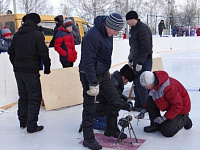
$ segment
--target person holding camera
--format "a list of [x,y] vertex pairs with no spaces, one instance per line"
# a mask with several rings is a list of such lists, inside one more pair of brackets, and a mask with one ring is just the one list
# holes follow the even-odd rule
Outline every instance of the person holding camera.
[[[163,71],[156,71],[154,72],[146,71],[141,74],[140,78],[140,82],[142,86],[149,90],[149,96],[147,100],[147,110],[149,114],[150,122],[151,120],[150,126],[144,127],[144,132],[151,133],[156,131],[160,131],[163,136],[167,137],[171,137],[173,136],[180,130],[184,127],[187,130],[191,128],[192,128],[192,122],[190,118],[189,117],[189,113],[191,109],[191,103],[189,95],[187,91],[183,85],[177,80],[173,78],[168,76],[167,72]],[[143,111],[136,117],[140,119],[144,118],[144,114],[145,110],[141,110]],[[160,114],[160,111],[165,111],[165,114],[163,115]]]
[[122,30],[124,23],[120,14],[113,13],[108,16],[97,16],[94,20],[94,27],[91,28],[84,37],[81,48],[81,60],[79,66],[80,76],[80,80],[82,84],[83,88],[83,106],[82,121],[84,141],[83,142],[83,146],[87,147],[90,149],[96,149],[94,150],[102,149],[102,147],[96,140],[94,134],[93,128],[94,122],[94,118],[96,111],[96,101],[99,95],[104,95],[107,101],[107,114],[106,112],[107,126],[106,130],[104,133],[105,136],[110,136],[118,138],[119,134],[121,139],[127,138],[127,135],[123,133],[120,136],[120,130],[117,126],[117,119],[119,110],[123,107],[125,107],[130,110],[133,106],[128,103],[124,105],[119,94],[117,90],[114,86],[110,78],[109,71],[111,64],[111,59],[113,47],[113,36],[118,34],[119,31]]
[[[111,79],[114,86],[117,90],[121,97],[121,100],[125,107],[121,107],[121,109],[123,109],[127,110],[127,106],[126,108],[127,103],[132,105],[132,102],[122,93],[124,90],[124,85],[125,85],[129,82],[131,82],[137,77],[132,68],[127,64],[120,69],[120,71],[116,70],[115,72],[111,74]],[[106,118],[107,108],[108,103],[107,102],[107,98],[102,95],[99,94],[97,98],[98,98],[99,103],[97,103],[96,108],[96,112],[94,120],[94,129],[103,130],[105,130],[107,126]]]

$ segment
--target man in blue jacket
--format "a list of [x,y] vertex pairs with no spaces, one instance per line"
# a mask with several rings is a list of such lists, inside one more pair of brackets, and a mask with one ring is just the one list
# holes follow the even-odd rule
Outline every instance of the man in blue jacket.
[[[111,136],[116,138],[120,135],[120,131],[117,126],[117,122],[118,112],[122,107],[127,109],[125,110],[130,110],[132,105],[128,103],[124,104],[121,100],[121,98],[118,92],[114,86],[111,80],[108,72],[110,68],[111,64],[111,59],[113,47],[113,36],[117,34],[123,27],[124,23],[122,18],[118,13],[114,13],[107,16],[97,16],[94,21],[94,27],[90,29],[83,39],[81,53],[81,60],[79,66],[80,75],[80,79],[82,83],[83,89],[83,107],[82,120],[84,141],[83,142],[83,146],[90,148],[88,149],[93,149],[97,150],[102,149],[102,146],[96,141],[93,130],[95,111],[96,113],[96,106],[95,102],[99,94],[100,95],[104,95],[107,99],[108,107],[106,116],[107,120],[107,127],[104,133],[105,136]],[[128,137],[123,132],[120,136],[120,139],[124,139]]]

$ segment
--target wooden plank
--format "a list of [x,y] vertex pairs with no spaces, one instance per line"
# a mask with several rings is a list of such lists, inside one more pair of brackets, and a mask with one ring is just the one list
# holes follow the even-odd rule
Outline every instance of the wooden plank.
[[43,99],[46,110],[58,109],[59,108],[80,104],[83,102],[82,91],[82,87],[79,76],[78,67],[69,67],[71,68],[53,69],[51,70],[51,74],[47,75],[43,74],[43,71],[40,72],[41,76],[41,82]]
[[15,103],[12,103],[8,105],[1,107],[0,108],[1,109],[7,109],[14,106],[18,104],[18,102],[13,102]]

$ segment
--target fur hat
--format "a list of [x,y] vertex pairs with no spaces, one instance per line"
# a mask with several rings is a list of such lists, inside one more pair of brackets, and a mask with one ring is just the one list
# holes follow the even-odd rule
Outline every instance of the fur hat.
[[40,16],[36,13],[29,13],[31,14],[27,14],[25,20],[31,20],[37,24],[41,22],[41,20]]
[[147,71],[143,72],[140,76],[140,84],[143,86],[147,86],[153,83],[154,83],[155,79],[155,75],[150,71]]
[[126,20],[134,19],[138,19],[138,15],[136,11],[129,11],[126,15]]
[[66,18],[63,23],[63,27],[66,28],[73,25],[73,23],[71,19],[67,18]]
[[12,34],[10,30],[8,28],[4,27],[1,31],[2,36],[5,37],[10,35],[11,37]]
[[105,25],[110,28],[114,30],[118,31],[122,30],[124,23],[122,18],[121,15],[120,15],[116,13],[113,13],[109,15],[105,20]]
[[127,64],[123,66],[120,70],[121,75],[124,76],[125,76],[126,79],[130,82],[132,82],[137,76],[134,72],[132,68]]

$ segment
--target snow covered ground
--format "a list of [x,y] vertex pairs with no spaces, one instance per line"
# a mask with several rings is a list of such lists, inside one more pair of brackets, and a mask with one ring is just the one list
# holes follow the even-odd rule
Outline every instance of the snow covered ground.
[[[82,105],[51,111],[47,111],[43,108],[41,108],[38,125],[44,125],[45,129],[40,132],[32,134],[28,134],[25,129],[20,129],[17,117],[17,106],[11,108],[2,113],[0,110],[0,150],[65,150],[87,150],[82,145],[77,143],[82,139],[82,134],[78,134],[78,129],[81,121]],[[192,105],[192,109],[190,115],[193,122],[193,126],[191,130],[187,130],[183,129],[177,134],[174,137],[170,138],[163,137],[159,132],[151,133],[147,133],[143,132],[143,127],[149,125],[148,115],[145,116],[145,119],[142,120],[141,119],[137,126],[137,120],[133,118],[132,122],[137,138],[146,140],[144,144],[138,149],[141,150],[187,150],[199,150],[200,146],[200,142],[198,142],[200,138],[200,122],[199,111],[200,105],[199,101],[200,97],[200,91],[197,90],[200,88],[200,51],[181,51],[183,52],[163,53],[160,54],[162,57],[164,68],[169,74],[171,76],[179,80],[185,86],[188,91],[191,98]],[[121,110],[119,118],[123,117],[129,114],[134,115],[138,112],[130,112],[130,113]],[[125,89],[125,93],[128,93],[131,85],[128,84]],[[112,69],[111,71],[113,71],[120,68],[121,66]],[[128,133],[127,128],[124,132]],[[106,150],[105,148],[102,149]]]

